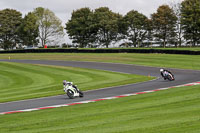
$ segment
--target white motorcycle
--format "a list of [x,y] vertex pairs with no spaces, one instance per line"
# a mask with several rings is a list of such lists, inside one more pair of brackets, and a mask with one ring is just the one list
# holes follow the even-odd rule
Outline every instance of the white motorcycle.
[[71,82],[67,82],[64,86],[64,91],[68,96],[71,100],[72,99],[76,97],[83,97],[84,96],[83,92],[78,89],[77,86],[73,85],[73,83]]

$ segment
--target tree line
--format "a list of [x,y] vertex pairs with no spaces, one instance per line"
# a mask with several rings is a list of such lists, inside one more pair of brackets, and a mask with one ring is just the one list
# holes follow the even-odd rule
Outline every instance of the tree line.
[[37,46],[40,42],[42,47],[43,46],[47,43],[51,43],[56,44],[60,39],[64,37],[64,33],[63,31],[64,27],[61,24],[61,20],[57,17],[56,17],[54,13],[48,9],[42,8],[43,7],[38,7],[32,12],[30,12],[22,18],[22,14],[20,12],[13,9],[8,9],[0,10],[0,48],[2,48],[6,50],[8,49],[12,49],[18,45],[18,47],[27,46]]
[[200,42],[200,0],[185,0],[181,3],[174,3],[171,5],[163,5],[159,6],[156,12],[152,14],[150,18],[139,12],[135,10],[131,10],[124,16],[118,13],[112,12],[109,8],[105,7],[101,7],[94,10],[90,10],[90,8],[82,8],[72,12],[71,18],[66,24],[66,29],[69,36],[72,41],[80,47],[100,47],[98,46],[109,47],[112,43],[123,42],[120,46],[129,47],[140,47],[149,46],[153,44],[158,44],[162,47],[166,47],[167,45],[176,46],[176,47],[181,46],[184,44],[192,46],[197,46]]
[[170,46],[174,46],[178,47],[183,45],[198,46],[200,43],[200,0],[185,0],[180,3],[174,3],[171,5],[160,5],[155,13],[151,14],[150,18],[135,10],[130,11],[124,15],[111,11],[108,7],[102,7],[92,10],[89,7],[81,8],[72,12],[71,17],[66,23],[65,27],[62,26],[61,21],[53,12],[48,9],[40,7],[37,8],[23,17],[21,13],[13,9],[8,9],[0,10],[0,47],[6,49],[12,49],[15,45],[24,46],[31,46],[41,44],[42,47],[46,44],[50,44],[57,45],[64,37],[64,29],[65,29],[73,44],[80,48],[89,47],[108,47],[113,44],[117,43],[124,47],[140,47],[149,46],[153,44],[157,44],[163,47]]

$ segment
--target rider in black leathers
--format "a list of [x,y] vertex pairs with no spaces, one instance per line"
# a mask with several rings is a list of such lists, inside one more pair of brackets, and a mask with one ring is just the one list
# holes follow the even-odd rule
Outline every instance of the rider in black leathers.
[[169,74],[174,75],[168,70],[164,69],[160,69],[161,75],[164,79],[165,81],[166,79],[166,77],[165,73],[171,73]]

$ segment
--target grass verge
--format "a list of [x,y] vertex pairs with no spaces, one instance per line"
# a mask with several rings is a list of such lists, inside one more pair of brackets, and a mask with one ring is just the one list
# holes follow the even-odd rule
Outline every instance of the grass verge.
[[90,69],[86,69],[69,67],[49,66],[24,64],[16,63],[0,62],[0,102],[5,102],[19,100],[49,96],[57,95],[60,94],[64,94],[63,90],[62,81],[65,80],[71,81],[75,84],[83,91],[102,88],[121,85],[146,81],[153,79],[153,77],[151,77],[136,75],[120,73],[106,71]]
[[127,133],[200,133],[200,119],[199,115],[200,105],[200,86],[191,86],[189,87],[183,87],[161,91],[153,93],[144,94],[140,95],[121,98],[112,100],[100,101],[95,103],[91,103],[58,108],[24,113],[5,115],[0,116],[0,132],[13,133],[18,133],[16,132],[25,133],[29,132],[58,133],[68,132],[79,133],[103,133],[122,133],[120,132]]
[[192,69],[195,70],[200,70],[200,55],[188,55],[158,54],[147,54],[127,53],[108,53],[104,54],[100,53],[99,54],[91,53],[38,53],[36,54],[32,53],[28,53],[26,54],[0,54],[0,59],[8,59],[9,57],[12,59],[25,59],[46,60],[55,60],[84,61],[105,62],[117,63],[128,64],[132,64],[148,66],[162,67],[171,68]]
[[[175,47],[164,47],[166,48],[160,47],[141,47],[137,48],[139,47],[135,48],[104,48],[107,49],[144,49],[148,50],[148,49],[163,50],[183,50],[196,51],[200,51],[200,47],[193,47],[187,46],[189,47],[177,47],[179,48]],[[94,49],[105,49],[103,48],[78,48],[81,49],[85,50],[84,49],[86,50],[89,49],[89,50]]]

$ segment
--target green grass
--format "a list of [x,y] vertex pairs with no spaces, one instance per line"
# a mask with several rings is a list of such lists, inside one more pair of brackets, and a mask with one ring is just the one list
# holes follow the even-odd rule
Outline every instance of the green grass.
[[106,62],[118,63],[129,64],[134,64],[148,66],[164,67],[169,68],[178,68],[187,69],[200,70],[200,55],[183,55],[163,54],[145,54],[125,53],[109,53],[105,54],[99,53],[100,54],[86,53],[44,53],[36,54],[31,53],[27,54],[0,54],[0,59],[7,59],[11,56],[11,59],[33,59],[38,60],[36,59],[43,60],[62,60],[85,61]]
[[11,101],[26,99],[62,94],[64,94],[63,90],[62,81],[65,80],[71,81],[75,83],[83,91],[102,88],[107,87],[122,85],[139,82],[146,81],[154,78],[152,77],[120,73],[90,69],[84,69],[80,68],[51,66],[37,65],[24,64],[16,63],[0,62],[0,102],[4,102]]
[[[183,50],[196,51],[200,51],[200,47],[180,47],[176,48],[153,48],[154,49],[168,50]],[[153,49],[151,48],[149,48],[149,49]],[[147,48],[147,49],[148,49],[148,48]]]
[[80,49],[87,50],[87,49],[91,50],[100,49],[148,49],[146,50],[151,49],[160,50],[158,49],[163,50],[183,50],[196,51],[200,51],[200,47],[193,47],[187,46],[189,47],[165,47],[167,48],[159,47],[141,47],[137,48],[139,47],[135,48],[134,47],[132,48],[78,48]]
[[26,133],[30,132],[45,133],[61,133],[65,132],[82,133],[151,133],[200,133],[200,117],[199,113],[200,109],[200,86],[193,86],[191,87],[184,87],[165,90],[157,92],[122,98],[112,100],[100,101],[95,103],[91,103],[66,107],[36,111],[24,113],[5,115],[0,116],[0,132],[5,133]]
[[196,51],[200,51],[200,47],[177,47],[179,48],[173,47],[165,47],[167,48],[159,47],[154,47],[150,48],[152,47],[146,48],[141,48],[143,47],[139,48],[132,48],[135,49],[151,49],[160,50],[158,49],[163,50],[183,50]]
[[[108,132],[119,133],[121,132],[126,133],[200,133],[200,86],[192,86],[190,87],[184,87],[161,91],[153,93],[127,97],[123,98],[92,103],[52,109],[43,110],[23,113],[4,115],[0,115],[0,133],[21,133],[34,132],[55,133],[53,132],[61,133],[65,132],[82,133],[104,133]],[[165,67],[189,69],[200,70],[200,55],[179,55],[157,54],[133,54],[129,53],[111,54],[100,54],[54,53],[49,53],[47,54],[43,53],[41,54],[0,54],[0,59],[8,59],[9,55],[13,59],[34,59],[57,60],[91,61],[102,62],[108,62],[128,64],[133,64],[151,66]],[[59,76],[60,72],[64,78],[69,78],[63,73],[68,72],[72,74],[76,69],[68,67],[46,67],[34,65],[28,65],[22,64],[23,68],[34,69],[23,73],[28,73],[33,71],[40,71],[45,72],[46,69],[48,74],[41,74],[45,77],[49,77],[49,75],[55,76],[57,72]],[[0,84],[9,81],[11,85],[12,83],[9,76],[5,76],[9,73],[13,73],[10,68],[6,66],[2,68],[2,64],[0,64],[0,72],[6,68],[8,68],[4,74],[0,74]],[[58,77],[61,81],[56,81],[59,88],[49,92],[55,94],[63,93],[59,86],[61,86],[62,78]],[[87,73],[92,73],[91,76],[94,76],[92,70],[86,69],[78,69],[80,72]],[[79,85],[82,89],[83,85],[87,86],[87,82],[79,82],[78,78],[74,83]],[[113,82],[108,84],[117,85],[114,78]],[[29,74],[23,78],[25,79],[30,78]],[[110,77],[116,78],[116,74]],[[73,80],[80,76],[78,74]],[[100,76],[102,72],[98,71]],[[16,79],[20,76],[17,76],[13,79]],[[51,86],[47,91],[52,89]],[[17,73],[21,75],[21,71]],[[20,65],[18,64],[11,64],[12,65]],[[55,68],[56,73],[53,72]],[[124,81],[135,79],[128,79]],[[85,78],[79,78],[82,80]],[[46,90],[41,89],[40,90],[46,91]],[[110,81],[110,79],[105,81]],[[91,87],[92,89],[95,85]]]

